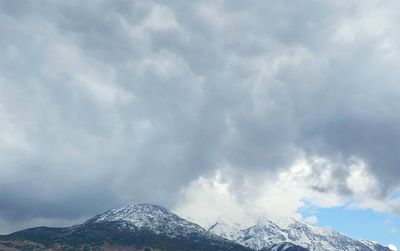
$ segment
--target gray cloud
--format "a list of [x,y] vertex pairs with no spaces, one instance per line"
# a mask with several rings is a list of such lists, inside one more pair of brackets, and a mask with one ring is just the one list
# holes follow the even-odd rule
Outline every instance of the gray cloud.
[[[390,194],[398,185],[399,110],[399,38],[396,26],[400,13],[394,11],[396,3],[308,1],[291,2],[285,1],[228,2],[144,1],[112,1],[55,3],[48,1],[0,1],[0,49],[0,216],[9,221],[24,220],[37,217],[75,219],[130,202],[151,201],[169,206],[175,203],[178,191],[191,181],[214,170],[223,163],[248,172],[286,168],[301,154],[326,158],[345,166],[348,159],[356,157],[366,162],[370,171],[381,183],[381,197]],[[346,168],[338,169],[334,186],[338,193],[350,193],[340,181],[346,177]]]

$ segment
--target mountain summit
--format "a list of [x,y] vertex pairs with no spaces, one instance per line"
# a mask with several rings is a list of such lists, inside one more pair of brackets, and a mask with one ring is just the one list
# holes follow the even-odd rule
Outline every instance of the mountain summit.
[[204,229],[198,225],[181,218],[167,209],[158,205],[146,204],[138,204],[110,210],[87,221],[87,223],[105,223],[110,222],[119,223],[121,227],[133,230],[142,230],[152,232],[156,234],[172,237],[195,236],[193,235],[203,236],[209,238],[216,238],[217,236]]

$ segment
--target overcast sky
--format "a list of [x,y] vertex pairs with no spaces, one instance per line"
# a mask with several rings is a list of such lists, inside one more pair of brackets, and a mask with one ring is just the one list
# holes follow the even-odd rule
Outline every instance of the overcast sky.
[[[400,3],[396,1],[310,1],[46,1],[0,0],[0,232],[5,233],[37,224],[64,225],[75,223],[108,209],[132,203],[149,202],[163,205],[205,225],[219,217],[256,219],[264,216],[275,219],[292,216],[318,223],[318,215],[301,213],[303,207],[326,208],[339,207],[371,211],[392,217],[400,214],[400,153]],[[389,230],[397,233],[398,222]],[[392,237],[393,242],[400,242],[398,237]]]

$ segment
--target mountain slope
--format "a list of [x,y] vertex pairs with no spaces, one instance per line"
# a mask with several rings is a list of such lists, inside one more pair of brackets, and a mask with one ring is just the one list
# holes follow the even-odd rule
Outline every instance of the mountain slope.
[[305,248],[288,242],[286,242],[282,243],[273,245],[268,248],[264,248],[259,251],[307,251],[309,250]]
[[90,219],[83,224],[64,228],[57,228],[41,227],[24,230],[8,235],[0,237],[0,245],[6,246],[12,248],[31,250],[121,250],[206,250],[249,251],[250,249],[215,235],[195,224],[181,218],[164,208],[158,206],[146,204],[140,204],[111,210],[101,215],[96,216]]
[[335,231],[314,226],[304,222],[294,219],[290,219],[284,222],[278,224],[266,219],[265,219],[252,226],[248,227],[238,228],[238,224],[234,224],[232,228],[229,227],[230,224],[220,221],[210,227],[209,230],[214,233],[256,250],[273,246],[275,244],[290,242],[302,247],[312,250],[319,251],[337,251],[341,250],[346,251],[389,251],[389,249],[376,243],[367,245],[368,242],[357,241]]

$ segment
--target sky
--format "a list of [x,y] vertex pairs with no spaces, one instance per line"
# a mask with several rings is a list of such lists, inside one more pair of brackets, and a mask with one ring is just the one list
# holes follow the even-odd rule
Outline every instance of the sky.
[[331,227],[355,237],[400,245],[400,167],[400,70],[400,2],[394,0],[278,1],[124,1],[46,1],[0,0],[0,234],[38,225],[63,226],[77,223],[108,209],[134,203],[148,202],[162,205],[203,225],[220,218],[244,219],[298,217],[318,225]]

